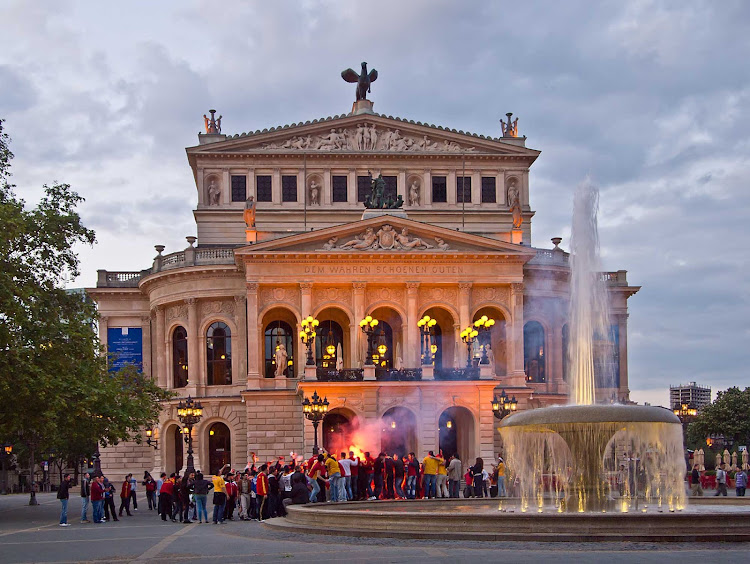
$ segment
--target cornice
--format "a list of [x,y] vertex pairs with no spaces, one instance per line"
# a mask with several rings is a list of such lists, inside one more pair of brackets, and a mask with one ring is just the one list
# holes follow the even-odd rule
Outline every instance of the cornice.
[[144,292],[151,292],[154,288],[166,283],[170,283],[182,279],[187,279],[196,280],[211,278],[235,278],[242,279],[242,272],[236,264],[232,265],[211,265],[191,266],[150,274],[139,281],[139,288]]

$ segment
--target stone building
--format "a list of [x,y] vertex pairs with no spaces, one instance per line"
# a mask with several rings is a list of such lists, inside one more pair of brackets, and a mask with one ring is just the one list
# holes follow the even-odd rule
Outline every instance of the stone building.
[[[501,447],[490,400],[502,391],[517,398],[520,409],[566,402],[568,257],[555,238],[551,250],[531,247],[532,212],[529,169],[539,155],[513,127],[493,138],[374,113],[370,101],[358,101],[349,114],[236,135],[224,135],[213,118],[187,155],[195,180],[194,197],[197,233],[183,250],[164,254],[161,245],[151,267],[138,272],[99,271],[97,287],[88,290],[101,311],[100,338],[127,360],[127,335],[144,370],[178,397],[166,403],[155,430],[159,449],[128,443],[102,451],[103,470],[121,473],[143,468],[172,472],[185,466],[185,447],[175,407],[179,398],[199,398],[204,407],[203,419],[192,431],[197,468],[213,473],[226,462],[243,468],[253,452],[261,460],[313,450],[313,426],[303,417],[301,401],[315,392],[329,400],[329,412],[321,427],[321,445],[334,450],[353,444],[374,451],[458,450],[463,460],[479,456],[492,459]],[[605,346],[610,352],[610,378],[598,393],[627,401],[627,299],[636,292],[622,271],[602,273],[610,289],[613,327]],[[300,337],[301,321],[310,315],[319,321],[313,356],[316,366],[305,366],[306,352]],[[366,367],[367,341],[359,322],[368,315],[380,321],[374,342],[377,368]],[[402,209],[365,209],[364,203],[379,175],[385,203],[404,200]],[[460,332],[484,315],[496,323],[472,345],[464,344]],[[426,344],[417,323],[426,314],[437,321]]]

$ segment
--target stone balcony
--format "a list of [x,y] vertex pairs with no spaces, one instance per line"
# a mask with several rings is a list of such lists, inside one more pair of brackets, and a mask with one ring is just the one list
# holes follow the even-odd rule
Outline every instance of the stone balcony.
[[155,258],[152,268],[139,271],[116,271],[98,270],[97,288],[137,288],[141,279],[151,274],[174,269],[194,266],[235,264],[234,253],[235,246],[223,247],[196,248],[191,246],[184,250],[164,255],[160,252]]

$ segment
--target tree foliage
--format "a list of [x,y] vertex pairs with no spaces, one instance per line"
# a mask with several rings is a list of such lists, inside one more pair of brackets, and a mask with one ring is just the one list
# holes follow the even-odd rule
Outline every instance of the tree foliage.
[[695,420],[688,426],[688,439],[690,444],[705,448],[707,437],[712,434],[720,434],[727,438],[733,440],[735,446],[747,445],[750,440],[750,387],[741,390],[735,386],[722,392],[718,392],[716,400],[701,410]]
[[92,453],[98,440],[104,445],[139,438],[139,430],[157,419],[160,401],[169,395],[132,366],[110,373],[95,330],[96,310],[92,301],[79,293],[66,291],[63,284],[78,275],[79,261],[74,249],[77,244],[93,245],[95,234],[83,225],[75,208],[84,200],[65,183],[44,187],[45,195],[35,207],[27,209],[24,201],[16,197],[13,186],[9,183],[12,154],[0,121],[0,304],[0,440],[19,440],[32,450],[53,449],[61,456],[75,458]]

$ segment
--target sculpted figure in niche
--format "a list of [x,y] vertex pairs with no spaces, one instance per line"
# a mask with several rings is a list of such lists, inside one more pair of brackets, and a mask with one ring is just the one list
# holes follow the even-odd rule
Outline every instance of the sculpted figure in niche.
[[283,377],[284,373],[287,368],[288,355],[284,345],[277,341],[277,347],[275,353],[275,363],[276,361],[275,377]]
[[377,236],[372,228],[368,227],[360,240],[359,235],[352,240],[341,245],[340,248],[345,249],[354,249],[361,250],[368,249],[374,246],[377,241]]
[[247,199],[245,203],[244,220],[246,224],[249,229],[255,229],[255,219],[256,211],[254,199],[254,196],[250,195]]
[[512,177],[509,181],[508,192],[508,202],[512,216],[513,227],[516,229],[520,228],[523,222],[522,212],[520,204],[520,198],[519,191],[516,185],[516,180]]
[[320,188],[318,184],[313,180],[310,185],[310,205],[319,205],[319,198]]
[[399,245],[403,248],[409,249],[418,248],[433,248],[433,246],[426,243],[420,238],[415,238],[411,240],[408,233],[408,229],[404,227],[401,232],[402,233],[396,235],[396,240]]
[[494,352],[493,352],[490,344],[489,343],[485,345],[485,349],[489,362],[489,364],[492,368],[494,372],[495,365],[495,361]]
[[221,191],[216,182],[212,179],[208,187],[208,195],[209,205],[214,206],[218,206],[220,198]]
[[420,189],[418,181],[414,180],[412,183],[409,190],[409,206],[418,206],[420,203]]

